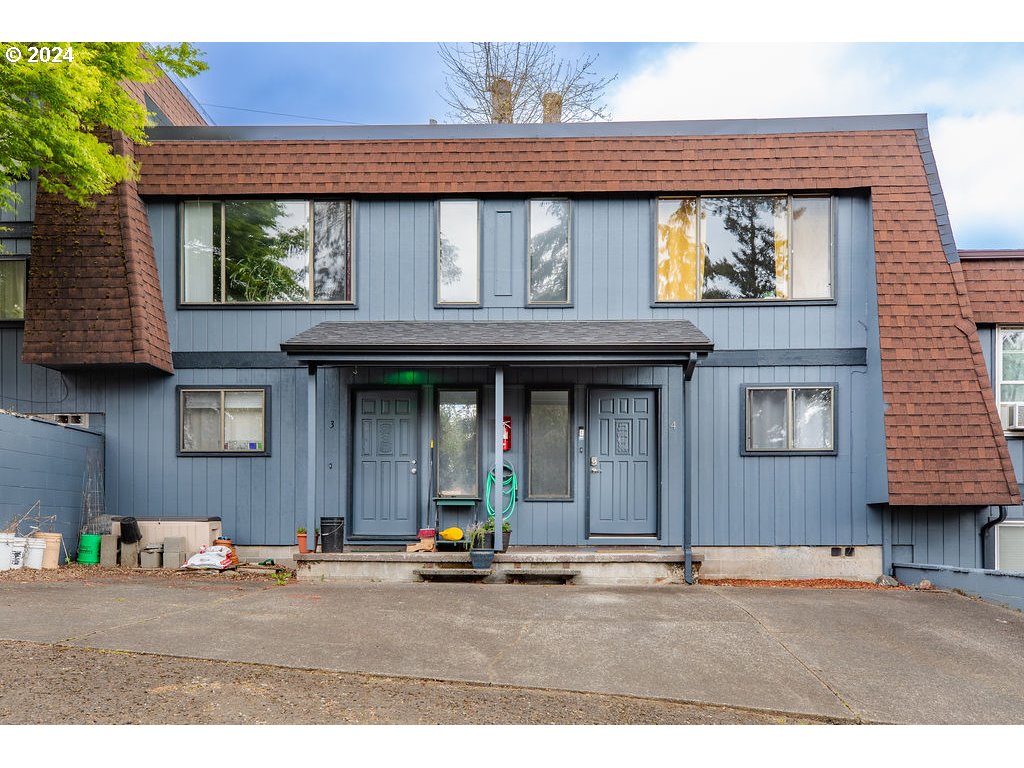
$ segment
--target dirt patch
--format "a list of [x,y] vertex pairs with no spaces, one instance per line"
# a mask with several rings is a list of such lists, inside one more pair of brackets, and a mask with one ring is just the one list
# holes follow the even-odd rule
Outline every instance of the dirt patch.
[[[11,583],[122,581],[145,580],[190,583],[196,582],[209,583],[229,583],[239,581],[258,581],[276,583],[275,577],[264,569],[248,570],[244,566],[238,570],[214,571],[147,569],[120,567],[106,567],[73,563],[57,569],[43,570],[26,569],[0,571],[0,584]],[[294,571],[284,570],[288,577],[279,577],[287,583],[294,583]]]
[[894,591],[908,591],[913,588],[903,585],[890,587],[867,582],[836,579],[802,579],[780,580],[726,579],[710,579],[700,578],[699,584],[707,586],[723,586],[775,588],[832,589],[853,589]]
[[265,665],[215,661],[0,640],[0,724],[630,724],[764,724],[815,723],[821,720],[754,711],[630,697],[283,668]]

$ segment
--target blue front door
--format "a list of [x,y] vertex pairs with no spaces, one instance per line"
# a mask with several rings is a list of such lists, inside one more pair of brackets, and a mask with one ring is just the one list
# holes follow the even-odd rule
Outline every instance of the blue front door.
[[658,481],[656,399],[654,390],[614,389],[591,389],[589,401],[589,452],[586,469],[588,479],[589,533],[593,536],[625,535],[632,536],[655,536],[658,530],[657,521]]
[[418,393],[412,390],[389,390],[385,391],[361,391],[356,394],[353,442],[353,459],[352,535],[363,538],[382,537],[414,538],[419,526],[417,495],[419,466],[418,455],[419,438]]

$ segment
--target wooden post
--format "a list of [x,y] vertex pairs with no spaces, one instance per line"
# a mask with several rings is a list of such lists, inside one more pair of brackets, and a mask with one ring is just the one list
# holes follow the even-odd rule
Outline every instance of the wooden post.
[[494,529],[494,544],[495,550],[500,549],[502,538],[503,482],[503,446],[504,406],[504,367],[499,365],[495,369],[495,400],[494,467],[495,479],[493,487]]
[[307,509],[307,549],[315,551],[316,542],[315,531],[317,526],[315,506],[316,466],[316,379],[317,369],[315,364],[310,364],[308,368],[307,389],[307,487],[306,491]]

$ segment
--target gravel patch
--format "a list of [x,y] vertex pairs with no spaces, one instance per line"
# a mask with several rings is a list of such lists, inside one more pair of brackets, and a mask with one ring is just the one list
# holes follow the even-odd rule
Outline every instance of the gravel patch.
[[824,722],[819,720],[753,711],[620,696],[470,684],[284,668],[256,664],[223,662],[0,640],[0,724],[568,724],[772,724]]

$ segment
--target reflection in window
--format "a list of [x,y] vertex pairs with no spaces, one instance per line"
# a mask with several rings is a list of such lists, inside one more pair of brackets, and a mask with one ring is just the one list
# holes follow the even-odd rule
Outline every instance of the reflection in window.
[[568,200],[531,200],[529,208],[530,233],[529,256],[529,304],[567,304],[570,300],[569,288],[570,268],[569,219],[570,208]]
[[265,303],[348,302],[352,300],[351,271],[350,204],[346,201],[317,201],[242,200],[222,202],[195,201],[183,203],[183,303]]
[[479,304],[479,244],[478,203],[474,200],[444,200],[439,203],[438,286],[438,304]]
[[658,301],[688,301],[697,299],[697,199],[691,198],[675,200],[658,200],[657,216],[658,256],[656,270],[656,293]]
[[266,389],[180,389],[180,412],[181,416],[180,449],[181,453],[265,453],[265,433]]
[[782,452],[787,451],[832,451],[834,446],[833,387],[749,387],[747,391],[747,416],[746,447],[748,451]]
[[27,261],[22,258],[3,258],[4,252],[0,249],[0,321],[9,320],[23,320],[26,291],[26,283]]
[[569,390],[552,391],[530,391],[528,405],[528,498],[570,498],[570,484],[569,461],[571,447]]
[[779,195],[750,195],[745,196],[663,199],[657,200],[657,232],[656,301],[731,300],[770,300],[831,298],[831,199],[827,197],[798,197]]
[[477,391],[438,390],[437,495],[449,497],[479,497],[479,435]]
[[[1000,419],[1005,429],[1021,429],[1024,425],[1024,349],[1024,329],[1020,328],[998,328],[997,390]],[[1018,407],[1021,413],[1017,415]]]

